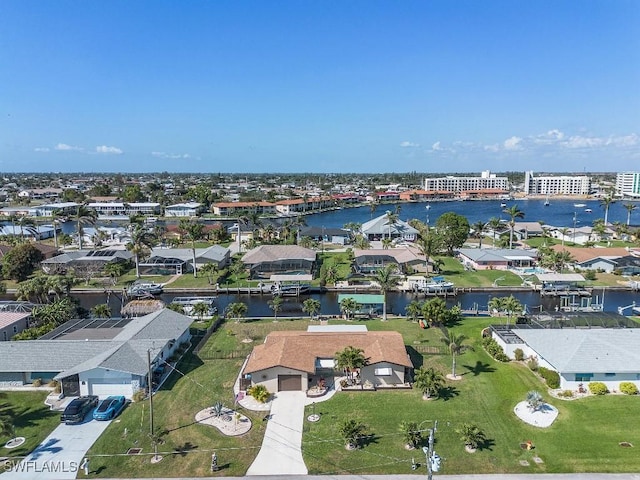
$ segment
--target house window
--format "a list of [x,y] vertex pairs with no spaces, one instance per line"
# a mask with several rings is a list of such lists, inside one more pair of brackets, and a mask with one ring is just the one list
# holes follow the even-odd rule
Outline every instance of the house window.
[[593,377],[593,373],[576,373],[575,376],[575,381],[586,382],[590,382]]
[[392,369],[388,367],[384,368],[376,368],[374,372],[375,376],[391,376],[392,374]]
[[605,377],[615,377],[616,374],[614,373],[605,373]]
[[14,325],[13,328],[13,332],[14,334],[17,333],[17,326]]

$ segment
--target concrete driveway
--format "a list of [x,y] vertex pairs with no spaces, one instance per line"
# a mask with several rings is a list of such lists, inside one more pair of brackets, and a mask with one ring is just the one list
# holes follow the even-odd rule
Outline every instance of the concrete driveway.
[[105,430],[111,422],[107,421],[97,421],[93,420],[90,412],[82,424],[72,425],[61,424],[29,455],[17,465],[10,461],[4,462],[0,467],[5,473],[0,475],[0,479],[5,480],[17,479],[22,480],[54,480],[75,479],[87,451]]
[[306,475],[308,471],[302,457],[301,446],[306,396],[303,392],[295,392],[279,392],[274,395],[266,430],[261,448],[256,458],[245,475]]

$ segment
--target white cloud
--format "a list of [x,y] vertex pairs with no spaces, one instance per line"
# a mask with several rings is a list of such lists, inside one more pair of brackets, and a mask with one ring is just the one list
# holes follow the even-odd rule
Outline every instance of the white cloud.
[[112,146],[107,146],[103,145],[101,146],[97,146],[95,150],[96,150],[97,153],[106,154],[112,154],[119,155],[123,153],[123,152],[124,151],[119,148]]
[[432,149],[433,151],[437,151],[442,150],[441,144],[439,140],[432,145]]
[[602,138],[596,137],[586,137],[577,135],[569,137],[567,141],[562,144],[567,147],[572,149],[581,148],[593,148],[602,146],[606,144],[606,140]]
[[48,152],[51,150],[47,147],[37,147],[33,150],[36,152]]
[[400,147],[405,148],[415,148],[420,147],[420,144],[408,141],[404,141],[400,143]]
[[483,147],[485,151],[496,152],[500,150],[500,146],[498,144],[495,144],[491,145],[486,145]]
[[84,149],[81,147],[75,146],[62,143],[58,143],[54,148],[55,150],[62,151],[81,151]]
[[186,153],[182,154],[172,154],[164,152],[152,151],[151,155],[159,158],[172,159],[188,159],[192,158],[190,154]]
[[503,145],[505,150],[522,150],[523,148],[522,143],[521,145],[522,139],[522,138],[515,136],[513,136],[508,139],[504,141]]

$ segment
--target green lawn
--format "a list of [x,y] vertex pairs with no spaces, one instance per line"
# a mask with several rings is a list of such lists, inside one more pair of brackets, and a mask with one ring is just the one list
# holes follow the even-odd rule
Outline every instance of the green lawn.
[[498,286],[518,286],[522,285],[522,279],[513,273],[502,270],[488,270],[466,271],[460,262],[456,259],[452,257],[438,257],[445,263],[441,268],[441,273],[448,280],[454,283],[455,287],[492,287],[497,280]]
[[[26,441],[21,447],[9,450],[3,448],[1,455],[11,457],[20,457],[25,456],[44,440],[60,423],[60,412],[51,411],[44,403],[48,392],[25,392],[0,392],[0,415],[7,415],[13,420],[14,432],[15,436],[25,437]],[[9,435],[0,435],[0,445],[4,445],[10,437]]]

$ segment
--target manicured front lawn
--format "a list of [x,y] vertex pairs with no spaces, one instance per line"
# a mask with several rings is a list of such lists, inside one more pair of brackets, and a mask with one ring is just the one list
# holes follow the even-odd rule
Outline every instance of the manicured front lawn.
[[[153,398],[155,432],[164,432],[163,443],[157,447],[164,457],[158,464],[150,464],[153,448],[149,434],[149,400],[130,404],[117,420],[113,422],[89,451],[92,471],[99,477],[186,477],[210,475],[211,455],[216,451],[221,476],[242,476],[259,451],[265,429],[264,414],[242,411],[253,421],[253,428],[245,435],[237,437],[225,436],[213,427],[194,423],[197,412],[220,401],[230,408],[234,405],[232,386],[242,364],[242,359],[232,360],[201,361],[198,357],[188,354],[178,366],[179,373],[175,373]],[[142,455],[124,455],[128,449],[133,447],[142,448]]]
[[445,263],[441,269],[441,273],[448,280],[454,283],[455,287],[492,287],[497,280],[498,286],[518,286],[522,285],[522,279],[514,273],[502,270],[485,270],[467,271],[457,259],[450,257],[438,257]]
[[[0,414],[9,416],[13,422],[15,436],[25,437],[26,441],[22,446],[14,449],[1,448],[0,456],[15,457],[25,456],[38,446],[60,423],[60,412],[51,411],[44,403],[48,392],[34,392],[25,391],[21,392],[0,392]],[[0,435],[0,445],[2,446],[10,439],[10,435]]]
[[[304,422],[302,450],[309,472],[316,474],[411,474],[411,458],[422,465],[418,473],[424,473],[424,456],[421,450],[406,451],[398,426],[404,420],[417,422],[425,432],[437,419],[436,450],[443,459],[442,474],[501,473],[611,472],[640,472],[640,458],[634,448],[623,448],[617,445],[623,440],[640,446],[640,418],[637,414],[640,398],[616,395],[569,401],[550,398],[540,380],[523,364],[494,362],[480,346],[480,331],[494,320],[487,317],[465,318],[454,330],[466,335],[475,349],[458,357],[457,371],[464,379],[456,382],[448,381],[443,398],[424,402],[419,391],[338,392],[330,401],[316,403],[315,412],[323,414],[319,423]],[[264,432],[263,414],[242,411],[255,422],[252,431],[240,438],[226,437],[211,427],[193,424],[196,412],[221,400],[228,406],[233,406],[232,387],[244,357],[226,360],[203,360],[191,355],[177,368],[181,371],[154,398],[154,416],[157,431],[167,430],[159,449],[165,457],[157,466],[150,463],[149,400],[130,405],[117,422],[113,423],[90,451],[92,469],[101,477],[210,476],[210,456],[215,450],[224,476],[243,475],[257,454]],[[201,351],[202,358],[215,358],[217,353],[238,350],[248,351],[272,330],[305,330],[310,320],[300,319],[275,322],[266,319],[243,323],[225,322]],[[401,332],[415,366],[433,366],[444,374],[451,371],[451,357],[447,355],[420,355],[423,346],[442,346],[440,330],[433,328],[424,330],[406,319],[393,319],[386,322],[371,320],[363,322],[370,330],[393,330]],[[512,410],[531,390],[538,390],[561,413],[551,428],[541,429],[522,423]],[[353,418],[365,423],[371,435],[360,450],[347,451],[336,429],[340,421]],[[475,454],[467,454],[455,430],[463,422],[475,422],[486,434],[490,441]],[[124,452],[134,446],[143,448],[143,456],[124,456]],[[519,444],[531,439],[536,448],[532,451],[523,450]],[[545,463],[535,464],[533,456],[539,456]],[[522,467],[519,460],[527,460],[530,466]],[[246,345],[242,340],[251,338],[252,342]]]

